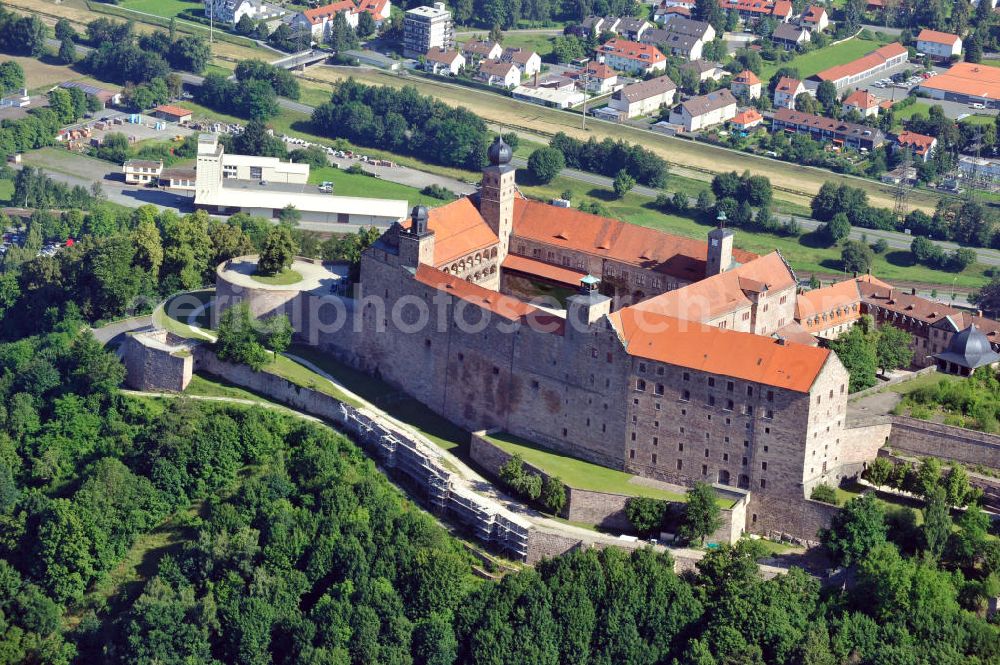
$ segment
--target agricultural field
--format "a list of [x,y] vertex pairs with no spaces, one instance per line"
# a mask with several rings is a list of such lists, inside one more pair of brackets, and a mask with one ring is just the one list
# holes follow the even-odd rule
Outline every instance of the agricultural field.
[[59,83],[83,79],[84,75],[65,65],[50,64],[31,57],[14,56],[4,55],[3,60],[17,62],[25,72],[25,83],[30,92],[34,94],[45,92]]
[[[406,77],[375,71],[350,68],[321,67],[310,70],[307,85],[314,82],[334,82],[351,77],[364,83],[397,87],[413,85],[421,91],[454,106],[464,106],[493,123],[539,135],[551,135],[561,131],[578,138],[621,139],[642,145],[664,158],[671,164],[707,173],[734,170],[769,176],[775,188],[777,198],[801,204],[815,194],[823,183],[829,181],[848,184],[865,189],[873,205],[891,208],[894,203],[892,188],[875,181],[836,174],[822,169],[806,167],[729,150],[718,147],[665,136],[631,127],[591,120],[586,131],[580,128],[577,116],[553,109],[520,102],[492,93],[412,76]],[[911,206],[932,212],[939,197],[931,192],[913,192],[909,199]],[[871,50],[873,42],[864,42]]]
[[847,63],[863,56],[881,46],[884,42],[864,40],[859,38],[852,38],[838,44],[811,51],[797,56],[787,63],[766,63],[759,78],[765,82],[770,79],[777,70],[782,67],[794,67],[798,69],[801,78],[805,78],[813,75],[828,68]]
[[140,12],[152,14],[166,18],[175,17],[185,10],[190,9],[202,9],[203,3],[197,0],[126,0],[119,5],[122,7]]

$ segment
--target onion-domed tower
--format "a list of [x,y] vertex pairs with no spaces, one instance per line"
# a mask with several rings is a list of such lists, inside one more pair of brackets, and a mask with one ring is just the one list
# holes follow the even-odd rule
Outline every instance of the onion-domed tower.
[[516,188],[515,181],[515,169],[511,164],[513,152],[510,146],[503,141],[502,137],[497,136],[489,148],[487,154],[490,164],[483,171],[483,176],[481,185],[479,209],[482,216],[499,238],[498,260],[502,263],[508,252],[509,241],[512,229]]

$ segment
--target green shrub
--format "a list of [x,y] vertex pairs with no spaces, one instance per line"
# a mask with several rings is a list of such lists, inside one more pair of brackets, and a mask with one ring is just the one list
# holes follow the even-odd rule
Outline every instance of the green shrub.
[[818,501],[836,506],[838,502],[835,489],[829,485],[825,484],[820,484],[813,488],[810,497],[813,500]]

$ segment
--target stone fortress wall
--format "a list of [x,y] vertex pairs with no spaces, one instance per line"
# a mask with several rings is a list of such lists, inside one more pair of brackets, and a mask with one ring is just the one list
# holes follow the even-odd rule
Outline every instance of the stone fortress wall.
[[[590,524],[606,529],[632,533],[632,527],[624,510],[631,495],[593,491],[567,486],[567,503],[560,516],[572,522]],[[499,468],[509,460],[511,455],[487,439],[487,432],[479,431],[471,434],[470,457],[494,478],[499,477]],[[736,500],[734,507],[722,511],[723,525],[706,539],[711,542],[734,543],[741,537],[746,518],[747,495],[730,491],[726,495],[732,495]],[[547,478],[548,474],[525,461],[524,466],[527,471]],[[726,489],[717,487],[721,492]]]
[[189,340],[177,337],[164,330],[147,329],[129,333],[122,347],[122,356],[126,371],[126,385],[137,390],[154,390],[183,391],[188,385],[192,377],[193,365],[192,349],[195,345]]

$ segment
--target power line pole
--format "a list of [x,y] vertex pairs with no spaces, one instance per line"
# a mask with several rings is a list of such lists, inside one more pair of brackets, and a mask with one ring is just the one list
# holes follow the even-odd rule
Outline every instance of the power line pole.
[[903,147],[903,155],[901,163],[899,167],[900,177],[896,189],[894,197],[894,215],[901,223],[905,218],[907,213],[906,206],[906,202],[909,186],[909,174],[911,166],[911,151],[909,147]]
[[587,106],[588,96],[589,72],[589,67],[585,66],[581,77],[583,81],[583,91],[584,97],[582,119],[582,129],[586,131]]

